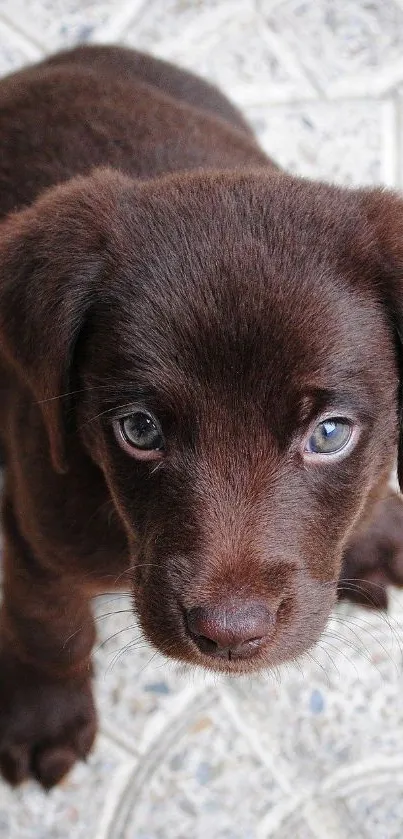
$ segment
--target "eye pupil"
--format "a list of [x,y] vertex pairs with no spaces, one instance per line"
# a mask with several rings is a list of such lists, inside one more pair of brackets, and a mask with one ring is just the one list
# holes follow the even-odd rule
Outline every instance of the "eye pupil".
[[120,425],[123,436],[130,445],[136,448],[144,450],[158,450],[162,448],[163,442],[161,431],[152,417],[144,412],[137,411],[120,420]]
[[352,431],[351,422],[343,418],[330,418],[319,423],[314,430],[309,440],[308,447],[308,451],[319,454],[333,454],[340,451],[345,448],[351,437]]

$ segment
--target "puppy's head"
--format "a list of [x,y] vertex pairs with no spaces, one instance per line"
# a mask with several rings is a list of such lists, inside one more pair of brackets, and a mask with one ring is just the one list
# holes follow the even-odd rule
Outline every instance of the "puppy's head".
[[305,650],[320,636],[334,602],[344,546],[381,478],[390,468],[396,454],[400,331],[403,327],[400,265],[403,254],[403,207],[397,197],[378,191],[349,192],[263,172],[247,174],[190,174],[140,184],[103,170],[50,191],[31,208],[10,218],[3,226],[0,248],[2,283],[0,298],[1,348],[42,406],[54,467],[60,471],[70,467],[63,400],[52,398],[74,391],[75,433],[102,472],[131,547],[134,602],[146,635],[161,651],[179,659],[234,672],[276,664]]

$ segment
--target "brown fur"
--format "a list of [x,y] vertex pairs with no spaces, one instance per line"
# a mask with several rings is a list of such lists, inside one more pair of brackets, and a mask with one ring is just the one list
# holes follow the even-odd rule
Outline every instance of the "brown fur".
[[[0,432],[7,467],[4,498],[4,591],[0,643],[0,761],[5,777],[15,784],[31,774],[50,787],[90,748],[95,732],[90,660],[94,634],[89,597],[126,581],[146,637],[166,654],[184,661],[234,673],[267,667],[298,655],[314,643],[324,628],[338,591],[386,605],[386,583],[403,583],[401,500],[388,494],[388,476],[396,458],[402,307],[403,206],[397,196],[378,190],[349,191],[281,174],[259,148],[244,120],[218,91],[184,72],[135,53],[108,48],[78,48],[4,80],[0,86],[0,208],[4,218],[0,231]],[[307,463],[300,447],[311,423],[325,411],[353,414],[362,431],[354,450],[338,462]],[[166,457],[154,462],[135,460],[120,448],[112,430],[112,418],[136,406],[151,410],[164,428]],[[217,657],[197,639],[221,630],[223,654]],[[250,639],[236,656],[235,639]]]

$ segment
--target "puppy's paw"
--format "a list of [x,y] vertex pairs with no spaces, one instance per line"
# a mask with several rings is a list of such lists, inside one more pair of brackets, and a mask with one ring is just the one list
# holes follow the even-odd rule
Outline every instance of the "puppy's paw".
[[403,587],[403,502],[400,496],[391,493],[387,498],[377,504],[372,518],[368,526],[352,539],[344,555],[343,569],[340,578],[338,590],[340,598],[348,599],[370,608],[386,609],[388,605],[388,585]]
[[85,759],[93,744],[97,729],[96,715],[89,676],[67,681],[52,681],[28,668],[2,661],[0,656],[0,770],[4,778],[14,786],[29,778],[35,778],[45,789],[49,789],[59,782],[79,759]]

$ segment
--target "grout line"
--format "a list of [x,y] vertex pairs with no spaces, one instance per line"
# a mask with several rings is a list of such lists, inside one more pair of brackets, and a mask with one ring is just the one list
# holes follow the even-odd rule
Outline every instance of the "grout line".
[[[119,766],[113,773],[113,777],[110,781],[104,801],[100,820],[97,826],[96,835],[90,839],[109,839],[112,828],[116,820],[116,815],[120,808],[120,805],[136,769],[136,760],[128,755],[128,759]],[[106,743],[109,738],[105,738]]]
[[311,98],[303,97],[299,98],[289,97],[271,99],[266,95],[263,97],[256,93],[256,99],[252,94],[248,100],[244,99],[243,108],[267,107],[271,109],[280,111],[285,108],[289,107],[297,109],[303,109],[307,107],[315,107],[319,105],[325,105],[332,109],[345,105],[368,105],[368,106],[381,104],[384,100],[378,97],[372,97],[364,94],[359,96],[349,95],[336,99],[332,99],[323,96],[319,98]]
[[[340,807],[336,807],[333,803],[328,804],[327,802],[312,798],[311,800],[307,801],[303,807],[303,813],[306,821],[315,839],[323,839],[325,826],[326,839],[351,839],[351,822],[349,818],[350,824],[347,824],[348,833],[346,833],[346,825],[342,820],[340,813]],[[356,828],[354,835],[354,839],[365,839],[365,835]]]
[[[120,839],[126,832],[129,817],[135,821],[136,815],[136,805],[133,807],[133,800],[140,803],[142,792],[157,772],[161,765],[166,765],[164,761],[167,755],[174,747],[185,730],[189,715],[183,716],[180,709],[175,716],[171,715],[170,724],[166,728],[166,736],[157,738],[152,744],[148,752],[143,755],[139,755],[138,765],[128,778],[124,791],[120,798],[120,808],[116,815],[116,819],[112,826],[108,839]],[[203,692],[196,692],[192,698],[200,700],[197,707],[199,711],[205,707],[210,709],[211,703],[210,698],[205,696]],[[193,706],[188,705],[190,714]]]
[[276,832],[282,828],[287,827],[287,822],[295,816],[296,812],[300,813],[304,800],[304,795],[293,796],[281,802],[270,810],[260,821],[258,827],[258,833],[256,839],[269,839],[269,837],[274,837]]
[[127,29],[132,26],[142,9],[146,4],[147,0],[129,0],[123,4],[119,11],[115,13],[103,24],[99,28],[95,28],[91,34],[88,43],[110,43],[117,40],[126,33]]
[[[258,839],[268,839],[275,836],[277,830],[286,828],[291,833],[297,826],[293,817],[297,816],[298,826],[302,820],[308,826],[312,835],[316,839],[339,839],[351,839],[351,834],[345,834],[345,827],[340,816],[340,808],[313,797],[315,793],[308,793],[301,795],[288,802],[283,802],[272,810],[261,820],[258,830]],[[365,839],[363,833],[356,832],[353,839]]]
[[155,748],[157,744],[163,741],[172,724],[176,724],[176,721],[185,719],[193,707],[195,702],[199,699],[203,702],[205,694],[205,690],[204,686],[195,684],[187,686],[175,694],[175,698],[170,707],[165,707],[159,713],[155,711],[144,727],[141,739],[138,745],[138,752],[141,760],[147,759],[147,755]]
[[380,64],[376,75],[370,68],[360,73],[353,72],[343,78],[339,81],[330,81],[328,87],[328,94],[331,99],[337,99],[349,93],[354,96],[362,94],[365,95],[365,91],[370,91],[372,96],[378,99],[391,93],[394,87],[403,80],[403,60],[397,60],[388,64]]
[[326,95],[324,90],[322,90],[317,80],[317,74],[313,73],[310,68],[305,65],[303,61],[303,57],[297,57],[297,51],[289,46],[286,40],[273,31],[273,30],[260,11],[259,14],[262,24],[261,38],[267,46],[274,54],[282,67],[286,69],[290,76],[295,81],[300,81],[305,83],[312,92],[311,96],[312,100],[322,97]]
[[[155,49],[167,56],[172,56],[171,60],[175,60],[175,56],[179,47],[184,43],[187,43],[188,50],[191,48],[193,59],[199,50],[203,50],[207,39],[215,36],[216,32],[226,24],[229,12],[233,15],[238,12],[238,6],[240,15],[245,9],[243,0],[221,0],[221,3],[217,5],[213,18],[209,9],[199,12],[197,19],[192,18],[185,23],[182,22],[182,27],[179,40],[177,33],[174,35],[170,34],[166,37],[163,36],[152,44],[151,50]],[[176,16],[172,16],[174,20]]]
[[[288,777],[282,770],[278,768],[278,762],[267,753],[262,747],[255,730],[247,724],[238,712],[236,705],[226,689],[224,688],[221,693],[221,699],[223,703],[240,733],[244,736],[256,755],[263,764],[272,774],[274,778],[285,792],[296,798],[299,796],[295,786],[295,779]],[[302,790],[302,796],[305,790]]]
[[397,778],[403,776],[403,757],[400,753],[394,754],[381,754],[372,758],[365,758],[355,762],[351,765],[344,765],[332,772],[321,784],[321,793],[331,794],[339,791],[343,783],[347,782],[359,788],[365,788],[368,782],[368,777],[374,774],[375,770],[381,776],[383,772],[393,772],[393,776]]
[[35,60],[39,60],[45,56],[46,52],[46,48],[35,35],[31,36],[23,27],[19,26],[18,21],[15,20],[7,15],[7,12],[2,11],[0,15],[0,25],[2,25],[12,33],[15,39],[20,45],[22,51],[26,53],[27,57]]

